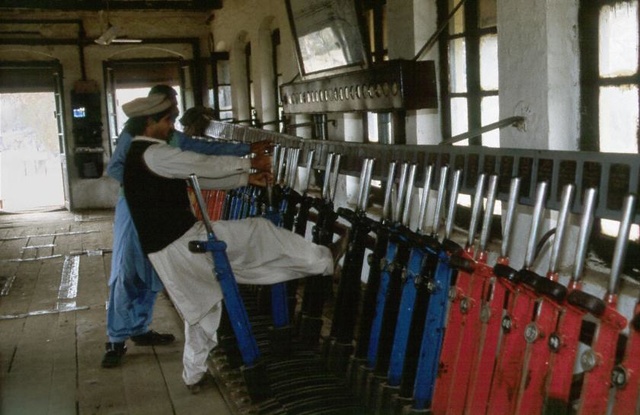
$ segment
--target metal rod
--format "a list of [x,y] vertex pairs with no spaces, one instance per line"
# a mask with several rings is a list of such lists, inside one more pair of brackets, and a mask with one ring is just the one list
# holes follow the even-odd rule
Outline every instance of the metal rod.
[[448,166],[442,166],[440,173],[440,180],[438,189],[438,193],[436,201],[436,205],[434,215],[433,222],[432,235],[437,236],[440,223],[440,218],[442,206],[446,191],[446,187],[448,171]]
[[576,283],[582,279],[588,244],[589,237],[591,233],[594,217],[595,205],[597,192],[597,188],[588,188],[585,192],[584,197],[582,217],[579,230],[578,240],[576,248],[574,266],[572,276],[572,281]]
[[293,189],[295,186],[297,177],[300,152],[300,148],[296,148],[293,152],[293,159],[291,165],[291,172],[290,176],[289,187]]
[[450,145],[457,142],[467,139],[477,137],[484,133],[507,126],[514,125],[524,124],[526,118],[519,116],[513,116],[498,121],[455,136],[450,137],[445,139],[438,144],[443,145]]
[[487,191],[487,198],[479,244],[478,252],[485,252],[489,239],[491,228],[495,203],[496,202],[498,175],[490,175]]
[[322,197],[325,201],[329,199],[329,189],[330,183],[331,167],[333,163],[334,153],[330,152],[327,156],[325,167],[324,181],[322,191]]
[[283,179],[284,169],[286,156],[289,151],[289,148],[285,147],[283,148],[282,148],[280,152],[279,159],[276,171],[276,183],[281,183]]
[[417,231],[424,231],[425,219],[426,219],[428,202],[432,178],[433,166],[430,164],[425,167],[423,189],[422,196],[420,201],[418,217],[418,222]]
[[286,159],[287,159],[285,168],[284,179],[283,183],[287,186],[288,186],[291,180],[292,169],[293,159],[293,154],[295,150],[296,149],[290,148],[288,150]]
[[445,231],[444,238],[449,239],[452,233],[455,215],[457,208],[457,199],[461,182],[462,170],[458,169],[454,172],[452,179],[450,195],[448,211],[445,224]]
[[210,237],[214,235],[211,222],[209,217],[207,213],[206,204],[202,196],[202,192],[199,184],[198,177],[194,174],[190,174],[190,182],[194,192],[196,198],[197,204],[201,214],[203,222],[207,231],[208,237]]
[[374,160],[376,159],[371,158],[366,160],[366,170],[364,180],[364,189],[362,195],[362,199],[360,207],[359,207],[362,212],[365,212],[367,208],[370,191],[371,183],[371,179],[373,170]]
[[475,236],[478,224],[480,213],[482,206],[484,190],[485,178],[485,174],[479,174],[477,182],[472,207],[471,214],[469,230],[468,235],[467,247],[472,247],[474,244]]
[[512,236],[512,228],[520,190],[521,180],[519,177],[513,177],[511,181],[506,212],[505,213],[504,226],[502,238],[501,253],[501,258],[507,258]]
[[409,164],[405,162],[401,165],[400,174],[398,185],[398,190],[397,197],[394,209],[392,211],[392,219],[394,223],[400,222],[401,216],[401,212],[404,200],[404,194],[406,187],[406,182],[408,171]]
[[362,205],[362,201],[366,185],[366,175],[368,164],[368,159],[365,158],[362,164],[360,178],[360,182],[357,196],[356,207],[358,209],[360,209]]
[[396,164],[395,160],[389,163],[389,167],[387,179],[386,184],[384,200],[383,204],[382,217],[384,219],[389,219],[390,217],[391,198],[395,175]]
[[553,245],[552,246],[549,264],[549,272],[553,273],[557,272],[560,253],[568,219],[569,213],[573,199],[575,188],[574,184],[568,184],[564,186],[561,198],[561,205],[558,213],[558,217]]
[[339,153],[335,155],[333,171],[332,173],[333,177],[333,181],[330,190],[330,199],[331,201],[335,200],[335,194],[336,194],[339,177],[340,168],[341,154]]
[[531,226],[528,243],[525,256],[524,268],[528,269],[532,266],[535,259],[536,245],[540,226],[545,208],[545,204],[547,188],[547,182],[542,181],[538,184],[537,188],[536,199],[532,216]]
[[312,175],[313,163],[314,158],[315,150],[310,150],[307,155],[306,168],[307,173],[305,183],[302,189],[301,188],[302,192],[306,192],[308,190],[311,176]]
[[281,145],[279,144],[275,144],[273,148],[272,157],[272,171],[276,176],[277,172],[277,171],[279,156],[281,149]]
[[406,226],[409,225],[412,195],[415,181],[415,177],[417,166],[416,164],[412,164],[409,168],[409,173],[406,190],[405,197],[404,205],[404,209],[402,217],[402,224]]
[[635,213],[636,196],[632,195],[627,195],[624,200],[622,211],[622,219],[621,219],[614,251],[611,268],[611,275],[608,288],[608,295],[614,295],[617,293],[618,285],[623,266],[624,261],[629,240],[630,229],[633,222],[633,217]]
[[451,20],[460,7],[464,4],[466,0],[460,0],[454,7],[449,14],[444,22],[439,26],[426,43],[419,51],[413,59],[415,62],[419,59],[433,47],[436,43],[439,38],[440,33],[445,30]]

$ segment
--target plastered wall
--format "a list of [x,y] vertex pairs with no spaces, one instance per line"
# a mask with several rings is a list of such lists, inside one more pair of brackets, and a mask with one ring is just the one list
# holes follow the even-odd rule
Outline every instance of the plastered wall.
[[[80,50],[78,44],[78,24],[47,23],[54,20],[81,21],[88,40],[82,51],[84,55],[84,69],[87,80],[95,80],[104,95],[103,62],[110,59],[173,57],[192,58],[192,50],[190,45],[183,43],[136,45],[113,44],[108,46],[101,46],[93,43],[92,39],[99,37],[106,28],[107,19],[104,14],[85,12],[80,13],[66,12],[65,13],[20,11],[13,13],[2,12],[0,19],[42,21],[36,27],[42,35],[43,43],[48,41],[67,44],[53,44],[41,46],[12,44],[0,44],[0,61],[44,61],[59,60],[63,69],[63,82],[66,119],[66,139],[67,163],[70,185],[70,204],[73,209],[98,208],[114,207],[119,187],[115,181],[105,175],[96,179],[81,179],[73,162],[74,145],[71,133],[70,95],[75,82],[82,79],[82,63]],[[207,53],[206,41],[208,32],[207,13],[163,12],[147,11],[143,12],[110,12],[109,22],[121,29],[119,36],[148,39],[153,38],[196,38],[200,39],[202,53]],[[104,130],[103,135],[104,160],[105,166],[109,159],[109,143],[105,99],[103,94],[102,105]],[[3,30],[19,30],[25,26],[5,24]]]

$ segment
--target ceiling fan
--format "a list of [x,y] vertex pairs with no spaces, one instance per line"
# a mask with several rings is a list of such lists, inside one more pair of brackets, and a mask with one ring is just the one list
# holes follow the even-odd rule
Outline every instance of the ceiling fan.
[[[114,43],[141,43],[143,39],[119,38],[117,37],[120,32],[119,27],[111,24],[109,18],[109,1],[107,0],[106,3],[106,19],[107,27],[101,36],[94,40],[95,43],[101,45],[105,46]],[[103,21],[103,15],[104,11],[100,10],[99,14],[101,25]]]

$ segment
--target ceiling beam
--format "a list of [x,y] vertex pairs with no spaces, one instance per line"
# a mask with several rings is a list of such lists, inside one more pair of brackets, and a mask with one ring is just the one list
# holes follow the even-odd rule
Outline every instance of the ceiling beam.
[[[203,11],[217,9],[222,9],[222,0],[108,0],[108,10],[170,10]],[[0,9],[30,9],[53,10],[76,11],[95,11],[107,9],[107,0],[91,0],[3,0],[0,4]]]

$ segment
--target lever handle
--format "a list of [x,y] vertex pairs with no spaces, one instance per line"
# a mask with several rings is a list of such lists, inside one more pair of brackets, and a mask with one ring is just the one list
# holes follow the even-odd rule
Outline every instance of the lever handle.
[[493,215],[497,192],[498,175],[490,175],[489,182],[487,189],[487,200],[484,214],[479,246],[479,252],[482,253],[486,252],[486,248],[489,240]]
[[515,215],[515,211],[517,206],[520,189],[521,181],[520,177],[514,177],[511,181],[507,207],[504,217],[504,225],[501,248],[501,257],[505,259],[508,258],[511,241],[513,220]]
[[579,232],[575,255],[575,260],[570,285],[579,285],[583,275],[589,237],[591,233],[594,217],[596,202],[597,188],[587,188],[584,194],[583,211]]
[[404,208],[401,223],[406,226],[409,224],[410,217],[410,212],[414,186],[415,180],[416,168],[417,168],[416,164],[410,164],[406,188],[405,193]]
[[335,155],[334,160],[334,164],[332,173],[333,181],[330,188],[330,199],[331,201],[335,200],[335,194],[336,194],[340,168],[341,154],[339,153]]
[[395,172],[396,168],[396,162],[390,162],[389,167],[386,184],[384,200],[383,204],[382,219],[390,219],[391,196],[394,185]]
[[477,182],[472,206],[470,224],[468,232],[468,236],[467,247],[472,247],[474,244],[475,236],[483,200],[484,189],[485,179],[485,174],[479,174]]
[[620,223],[617,240],[615,245],[611,268],[611,272],[607,295],[607,302],[611,303],[613,297],[617,294],[618,290],[619,280],[621,275],[629,238],[630,230],[635,212],[635,207],[637,200],[636,195],[627,195],[623,202],[622,217]]
[[305,182],[302,191],[305,192],[308,190],[311,176],[312,174],[313,162],[314,158],[315,150],[309,150],[308,155],[307,153],[306,170],[307,173]]
[[462,170],[458,169],[454,173],[452,180],[450,194],[449,204],[447,216],[445,224],[445,230],[444,239],[446,240],[450,239],[452,233],[455,215],[457,208],[457,201],[461,179],[462,174]]
[[538,185],[536,195],[536,199],[534,207],[528,243],[525,256],[524,268],[529,269],[533,264],[535,257],[536,246],[540,227],[544,211],[547,191],[547,182],[542,181]]
[[425,226],[425,221],[427,212],[428,202],[432,178],[433,166],[430,164],[426,165],[424,175],[424,181],[423,190],[421,198],[419,207],[418,220],[418,231],[423,231]]
[[210,238],[214,235],[211,222],[206,209],[206,204],[203,198],[197,175],[191,174],[189,179],[195,195],[197,204],[202,217],[203,222],[207,231],[207,233]]
[[324,200],[328,200],[330,196],[330,185],[331,167],[333,163],[334,153],[330,152],[327,156],[325,167],[324,181],[322,191],[322,197]]
[[569,213],[573,199],[575,187],[573,184],[568,184],[564,186],[561,198],[561,204],[557,221],[554,241],[552,246],[549,267],[549,275],[556,273],[558,268],[559,257],[566,228]]
[[438,189],[438,193],[436,201],[436,205],[434,215],[433,222],[432,235],[437,236],[439,228],[441,211],[444,199],[446,192],[446,185],[448,173],[448,166],[441,166],[440,175],[440,180]]
[[359,202],[357,208],[362,212],[366,212],[369,197],[371,184],[371,179],[373,170],[374,158],[365,159],[364,170],[364,174],[361,178],[360,191],[360,197]]

